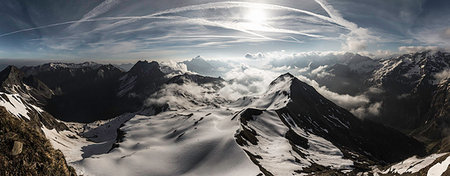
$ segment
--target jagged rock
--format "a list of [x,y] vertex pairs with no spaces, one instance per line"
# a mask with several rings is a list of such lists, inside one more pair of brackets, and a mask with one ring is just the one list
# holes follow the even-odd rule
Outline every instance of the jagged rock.
[[12,149],[11,152],[12,155],[18,155],[18,154],[22,153],[23,143],[18,141],[14,141],[14,144]]

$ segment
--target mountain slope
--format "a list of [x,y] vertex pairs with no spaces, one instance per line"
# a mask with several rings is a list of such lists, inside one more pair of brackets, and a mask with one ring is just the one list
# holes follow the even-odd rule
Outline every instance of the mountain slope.
[[39,128],[43,126],[50,129],[56,128],[58,130],[67,129],[67,127],[62,123],[58,121],[50,114],[43,110],[43,106],[48,102],[50,98],[54,96],[53,91],[48,88],[45,84],[33,76],[27,76],[19,69],[13,66],[8,66],[7,68],[0,72],[0,106],[7,108],[5,109],[18,118],[25,121],[30,125],[36,128]]
[[425,142],[429,144],[428,147],[429,152],[450,152],[450,95],[450,79],[446,79],[439,84],[437,89],[434,94],[432,99],[429,113],[427,115],[428,118],[425,123],[418,128],[412,132],[412,135]]
[[[337,174],[354,174],[364,171],[371,171],[372,166],[389,164],[422,152],[422,146],[417,141],[391,129],[369,122],[362,121],[323,97],[311,87],[289,74],[285,74],[273,81],[265,94],[251,99],[246,103],[229,103],[225,101],[214,103],[201,103],[221,98],[219,94],[214,94],[215,89],[208,89],[212,93],[197,92],[192,89],[204,89],[203,85],[197,85],[196,81],[216,79],[190,75],[181,75],[164,85],[176,85],[176,91],[170,94],[154,93],[170,100],[185,102],[174,106],[168,100],[170,108],[155,115],[142,112],[120,116],[108,122],[89,125],[94,128],[76,127],[85,131],[81,134],[93,141],[82,146],[82,157],[68,158],[80,174],[107,175],[205,175],[255,175],[259,174],[270,175]],[[163,86],[162,90],[170,91],[169,87]],[[194,83],[199,87],[190,87]]]
[[[291,160],[296,172],[319,171],[327,172],[331,169],[346,170],[353,168],[360,171],[369,170],[369,165],[391,163],[415,154],[424,154],[423,146],[418,142],[392,129],[367,121],[362,121],[343,108],[339,107],[319,94],[311,87],[289,74],[284,74],[271,83],[270,88],[264,96],[249,105],[259,109],[247,109],[240,114],[241,130],[237,136],[237,140],[257,163],[261,163],[261,167],[275,175],[284,175],[272,165],[278,162],[270,159],[280,155],[274,149],[270,149],[272,145],[277,145],[282,142],[276,142],[275,138],[283,139],[286,146],[284,150],[286,160]],[[341,159],[341,165],[334,163],[319,163],[326,157]],[[316,161],[304,156],[314,156],[314,152],[326,156]],[[310,162],[310,166],[304,166],[304,159]],[[264,106],[260,106],[262,102],[267,102]],[[322,148],[316,146],[328,146]],[[263,141],[260,145],[259,141]]]
[[111,65],[102,65],[90,62],[78,64],[52,63],[37,66],[20,68],[27,75],[31,75],[37,78],[46,84],[56,95],[51,98],[45,106],[44,109],[56,117],[62,120],[67,121],[90,122],[101,119],[108,119],[123,113],[120,108],[116,94],[117,88],[119,83],[118,80],[123,73],[121,70]]
[[426,117],[429,110],[433,95],[433,93],[436,89],[439,82],[435,76],[439,73],[444,71],[450,69],[450,53],[428,51],[402,55],[398,57],[387,59],[382,62],[383,66],[374,72],[371,82],[384,91],[383,94],[372,97],[376,102],[383,101],[379,117],[379,121],[387,125],[406,131],[410,131],[418,127],[428,119]]
[[23,121],[14,117],[7,112],[5,108],[0,107],[0,141],[1,139],[0,148],[0,175],[76,175],[75,171],[72,167],[68,166],[61,151],[53,149],[50,143],[40,131],[34,130],[36,129]]
[[45,85],[42,81],[33,76],[27,76],[20,70],[14,66],[9,66],[0,72],[0,82],[1,84],[0,91],[11,94],[18,94],[24,98],[28,101],[38,105],[42,105],[46,104],[47,100],[51,98],[54,94],[52,90]]

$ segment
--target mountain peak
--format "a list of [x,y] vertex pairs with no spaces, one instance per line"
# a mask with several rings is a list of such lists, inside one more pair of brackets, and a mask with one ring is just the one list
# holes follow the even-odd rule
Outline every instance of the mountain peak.
[[205,60],[199,55],[194,58],[191,60]]
[[2,71],[0,73],[0,82],[4,83],[3,82],[8,79],[12,79],[11,81],[15,80],[19,80],[23,78],[23,72],[18,68],[15,66],[11,65],[7,67]]
[[152,70],[158,69],[159,71],[159,64],[155,61],[153,61],[149,62],[145,60],[143,61],[139,61],[131,68],[129,72],[134,73],[147,73],[151,71]]
[[279,76],[274,80],[270,83],[269,87],[271,87],[280,83],[281,82],[291,81],[291,80],[295,78],[296,77],[292,75],[292,74],[288,72]]

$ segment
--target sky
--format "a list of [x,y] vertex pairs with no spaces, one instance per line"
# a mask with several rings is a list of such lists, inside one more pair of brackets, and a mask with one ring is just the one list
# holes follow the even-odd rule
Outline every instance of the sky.
[[250,53],[287,52],[295,53],[302,52],[324,52],[335,51],[360,53],[373,56],[429,49],[443,49],[450,48],[450,1],[444,0],[305,0],[217,1],[193,0],[68,0],[64,1],[44,0],[1,0],[0,5],[0,59],[53,59],[68,60],[87,59],[125,61],[136,59],[168,60],[166,59],[180,60],[192,58],[198,55],[210,59],[244,58]]

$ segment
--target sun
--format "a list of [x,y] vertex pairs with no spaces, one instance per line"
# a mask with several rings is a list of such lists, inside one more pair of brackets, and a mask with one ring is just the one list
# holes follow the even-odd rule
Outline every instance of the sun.
[[251,8],[245,15],[245,20],[254,25],[261,25],[265,23],[267,19],[267,15],[264,10],[265,9],[261,8],[255,7],[257,8]]

